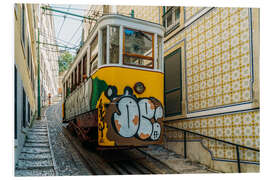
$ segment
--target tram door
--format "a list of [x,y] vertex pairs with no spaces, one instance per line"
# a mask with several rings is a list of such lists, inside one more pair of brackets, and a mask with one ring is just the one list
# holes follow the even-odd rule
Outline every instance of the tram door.
[[182,70],[181,63],[181,48],[179,48],[165,57],[164,60],[164,71],[165,76],[164,83],[165,87],[164,91],[165,105],[165,110],[166,116],[170,116],[182,114],[182,81],[181,68]]

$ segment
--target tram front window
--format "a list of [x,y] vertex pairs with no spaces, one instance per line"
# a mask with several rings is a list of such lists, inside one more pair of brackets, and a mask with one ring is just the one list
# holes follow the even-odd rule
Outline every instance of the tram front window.
[[125,28],[124,31],[124,47],[123,56],[124,64],[128,65],[143,66],[141,67],[153,68],[153,66],[154,52],[152,51],[154,44],[153,42],[154,36],[152,33],[144,32],[142,31]]

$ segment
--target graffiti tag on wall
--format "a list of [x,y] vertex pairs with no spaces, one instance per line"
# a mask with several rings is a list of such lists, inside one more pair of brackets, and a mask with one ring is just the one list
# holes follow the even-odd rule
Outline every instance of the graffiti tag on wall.
[[135,137],[141,140],[159,140],[161,133],[161,126],[159,121],[164,117],[162,104],[157,99],[152,97],[148,98],[138,98],[133,94],[133,90],[129,87],[125,87],[123,95],[117,95],[117,88],[114,86],[109,86],[105,92],[105,96],[110,100],[112,105],[116,105],[116,111],[112,113],[111,122],[114,129],[120,136],[127,138],[131,137]]

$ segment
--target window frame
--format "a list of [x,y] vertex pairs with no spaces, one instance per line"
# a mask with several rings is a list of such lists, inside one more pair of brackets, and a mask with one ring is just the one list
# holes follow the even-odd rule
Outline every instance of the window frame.
[[[162,19],[163,27],[165,27],[166,34],[170,33],[172,31],[180,25],[181,17],[181,7],[179,6],[174,6],[170,7],[170,8],[166,10],[166,7],[163,7],[163,14]],[[172,23],[171,25],[167,27],[167,17],[170,15],[172,15]],[[176,19],[175,12],[178,8],[179,10],[179,17],[180,18]],[[165,19],[165,23],[164,25],[164,21]]]
[[[181,115],[183,114],[182,103],[183,99],[182,92],[182,83],[183,79],[182,74],[182,51],[183,51],[182,47],[180,47],[178,48],[166,56],[164,58],[164,108],[165,116],[168,117],[177,115]],[[166,89],[166,71],[166,67],[165,61],[166,61],[171,57],[179,52],[180,57],[179,62],[180,60],[180,73],[179,71],[180,78],[180,82],[179,87],[174,88],[167,90]],[[180,98],[179,107],[180,111],[168,114],[167,112],[166,101],[166,95],[177,91],[180,91]]]
[[26,51],[25,53],[26,49],[25,51],[26,48],[25,46],[26,38],[26,19],[25,15],[26,13],[25,4],[21,4],[21,13],[20,24],[21,30],[20,35],[21,43],[23,50],[24,56],[26,56]]
[[[121,34],[120,29],[122,28],[118,25],[117,25],[111,24],[113,25],[109,25],[108,30],[109,28],[108,32],[109,32],[107,35],[108,39],[108,43],[107,47],[109,52],[108,56],[109,60],[109,64],[120,64],[120,55],[121,57],[120,50],[120,46],[121,42],[120,38]],[[111,55],[111,36],[112,36],[111,32],[111,28],[118,28],[118,59],[116,63],[114,62],[112,62]]]
[[[152,33],[144,31],[138,30],[131,28],[127,27],[123,27],[123,46],[122,55],[123,61],[123,65],[131,66],[140,67],[151,69],[154,69],[154,64],[155,54],[154,56],[155,50],[155,39],[154,37],[155,33]],[[125,53],[125,29],[133,30],[136,31],[140,31],[144,33],[148,34],[152,36],[152,57],[140,55],[139,54],[135,54]],[[127,56],[139,58],[144,59],[150,60],[152,61],[152,65],[149,67],[150,66],[138,65],[125,63],[124,57],[125,55]]]

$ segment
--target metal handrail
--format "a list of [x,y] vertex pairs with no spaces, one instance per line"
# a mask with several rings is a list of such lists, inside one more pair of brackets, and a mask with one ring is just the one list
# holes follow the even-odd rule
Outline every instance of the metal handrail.
[[241,173],[241,169],[240,164],[241,164],[239,152],[239,148],[242,148],[258,152],[260,152],[260,150],[258,149],[253,148],[238,144],[233,143],[228,141],[226,141],[212,137],[201,134],[187,130],[180,128],[175,127],[166,125],[163,126],[165,127],[181,131],[185,132],[184,133],[184,157],[187,158],[187,152],[186,147],[187,149],[186,142],[187,144],[186,133],[188,133],[193,134],[199,136],[210,139],[216,141],[221,142],[227,144],[229,144],[236,147],[237,162],[238,166],[238,172]]

